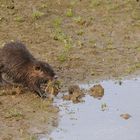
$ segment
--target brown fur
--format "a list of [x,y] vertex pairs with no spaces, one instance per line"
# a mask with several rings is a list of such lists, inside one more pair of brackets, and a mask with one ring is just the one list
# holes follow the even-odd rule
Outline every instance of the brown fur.
[[3,77],[2,79],[2,74],[4,73],[14,80],[14,82],[22,84],[23,86],[27,86],[29,89],[34,91],[37,92],[40,97],[44,96],[42,89],[41,91],[40,85],[41,83],[45,83],[46,81],[51,80],[54,78],[55,74],[52,68],[49,64],[45,62],[39,61],[35,58],[32,55],[27,49],[24,44],[23,44],[19,42],[11,42],[7,44],[0,50],[0,82],[4,81]]

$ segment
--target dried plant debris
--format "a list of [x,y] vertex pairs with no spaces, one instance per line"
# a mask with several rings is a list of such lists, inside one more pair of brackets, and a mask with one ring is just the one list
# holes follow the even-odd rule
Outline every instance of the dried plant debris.
[[58,92],[59,94],[60,86],[60,81],[56,80],[54,81],[49,81],[47,84],[46,89],[45,87],[45,92],[50,93],[48,94],[52,94],[56,96],[57,96]]
[[68,95],[64,95],[63,98],[65,100],[70,100],[74,103],[78,103],[83,101],[82,98],[83,96],[84,98],[84,93],[83,92],[78,85],[71,85],[70,87],[69,85],[68,91]]
[[53,100],[54,96],[57,96],[60,90],[60,81],[56,80],[52,81],[48,81],[48,83],[44,85],[43,85],[45,89],[44,89],[46,94],[48,94],[48,97]]
[[95,98],[101,99],[104,95],[104,89],[99,83],[98,85],[94,85],[94,86],[90,88],[90,95],[94,97]]
[[23,87],[15,85],[11,86],[6,85],[8,86],[6,86],[2,87],[0,94],[0,96],[7,95],[16,95],[23,94],[25,92],[23,88]]
[[108,110],[108,107],[106,103],[102,103],[104,104],[101,104],[101,111],[104,111]]
[[126,120],[127,120],[132,117],[130,114],[126,113],[125,114],[121,114],[120,117]]

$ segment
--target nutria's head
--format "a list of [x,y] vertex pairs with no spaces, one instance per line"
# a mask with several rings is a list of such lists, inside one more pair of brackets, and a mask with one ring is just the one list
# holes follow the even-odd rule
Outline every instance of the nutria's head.
[[34,76],[32,76],[37,78],[37,80],[39,80],[41,82],[47,82],[49,80],[53,80],[57,78],[57,77],[53,69],[48,63],[40,61],[38,61],[34,64],[33,68],[34,70],[33,71],[34,75],[33,73]]

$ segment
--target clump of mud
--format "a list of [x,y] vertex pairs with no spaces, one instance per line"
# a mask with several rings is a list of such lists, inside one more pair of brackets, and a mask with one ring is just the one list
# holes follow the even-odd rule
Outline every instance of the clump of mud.
[[127,114],[121,114],[120,117],[126,120],[127,120],[132,117],[130,114],[126,113]]
[[99,83],[98,85],[94,85],[94,86],[90,88],[90,95],[94,97],[95,98],[101,99],[104,95],[104,89]]
[[78,85],[71,85],[70,87],[69,85],[68,91],[68,95],[64,95],[63,98],[65,100],[70,100],[74,103],[78,103],[83,101],[82,98],[83,96],[84,98],[84,93],[83,92]]

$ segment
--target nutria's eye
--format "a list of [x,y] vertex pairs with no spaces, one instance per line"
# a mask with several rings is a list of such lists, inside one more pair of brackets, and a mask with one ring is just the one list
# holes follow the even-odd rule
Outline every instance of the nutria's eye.
[[35,69],[36,70],[38,71],[42,69],[38,66],[36,66]]

